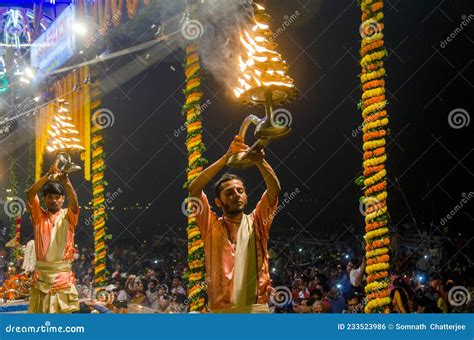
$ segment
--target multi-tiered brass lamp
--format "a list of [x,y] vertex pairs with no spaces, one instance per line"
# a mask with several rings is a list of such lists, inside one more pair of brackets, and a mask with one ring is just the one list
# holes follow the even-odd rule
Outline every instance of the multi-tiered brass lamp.
[[270,17],[263,6],[255,4],[254,15],[254,25],[250,32],[245,31],[240,34],[240,40],[245,49],[245,55],[239,56],[240,70],[239,84],[234,90],[236,97],[244,104],[265,107],[265,118],[259,118],[254,115],[247,116],[241,126],[239,133],[243,140],[251,123],[256,125],[254,135],[257,139],[248,152],[236,154],[229,159],[228,165],[232,167],[246,167],[253,164],[247,157],[248,153],[259,151],[273,140],[284,137],[290,133],[291,129],[288,123],[291,117],[282,120],[286,123],[281,124],[279,119],[275,117],[274,105],[282,105],[297,99],[298,93],[291,77],[287,76],[288,65],[275,50],[278,45],[272,40],[273,34],[269,25]]
[[[80,153],[84,151],[84,147],[80,144],[79,133],[72,121],[68,108],[68,103],[62,99],[56,100],[57,110],[54,116],[53,120],[48,131],[50,138],[50,142],[46,150],[55,154],[56,154],[56,159],[54,164],[60,172],[68,174],[81,169],[81,167],[72,162],[71,155]],[[56,173],[49,176],[49,180],[56,180],[60,174]]]

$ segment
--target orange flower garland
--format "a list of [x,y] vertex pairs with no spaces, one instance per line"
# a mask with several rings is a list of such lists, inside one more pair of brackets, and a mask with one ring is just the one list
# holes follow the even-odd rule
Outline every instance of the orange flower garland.
[[[188,153],[187,182],[183,185],[186,189],[189,183],[201,173],[207,160],[202,157],[205,147],[202,141],[202,119],[200,103],[203,94],[200,89],[201,84],[199,54],[196,45],[191,45],[186,48],[186,56],[185,69],[186,83],[184,93],[186,97],[185,103],[183,106],[182,113],[186,118],[187,137],[186,142]],[[188,265],[189,269],[188,284],[188,295],[190,311],[195,311],[206,312],[205,299],[206,294],[205,285],[204,243],[201,239],[201,235],[197,226],[195,217],[192,214],[188,216],[188,225],[187,229],[188,241]]]
[[[105,162],[104,160],[105,156],[103,148],[103,137],[102,128],[97,124],[93,124],[91,131],[91,143],[92,165],[92,183],[93,201],[92,199],[93,213],[94,247],[95,247],[94,266],[94,280],[96,287],[100,287],[106,285],[107,281],[106,260],[106,251],[105,246],[106,240],[111,237],[106,233],[105,221],[107,216],[104,208],[105,196],[104,194],[106,182],[104,180]],[[91,104],[91,110],[97,109],[100,105],[102,101],[98,100]]]
[[361,86],[363,93],[359,106],[364,120],[362,128],[363,134],[363,176],[356,181],[363,187],[364,195],[362,199],[365,209],[366,251],[367,265],[366,272],[368,276],[366,290],[368,302],[365,308],[365,313],[388,313],[390,304],[388,271],[390,259],[389,254],[389,216],[387,208],[387,182],[386,178],[387,174],[385,164],[387,159],[385,138],[388,132],[387,128],[389,121],[386,109],[387,101],[386,102],[384,58],[388,55],[384,47],[383,32],[383,0],[361,0],[360,5],[362,12],[362,22],[360,31],[362,38],[360,53],[362,70],[360,76]]

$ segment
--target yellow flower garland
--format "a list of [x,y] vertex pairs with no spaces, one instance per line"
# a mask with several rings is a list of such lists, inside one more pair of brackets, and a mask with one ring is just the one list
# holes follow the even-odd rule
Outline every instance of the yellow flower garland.
[[374,166],[385,163],[387,157],[385,156],[387,155],[382,155],[382,156],[369,159],[363,162],[363,167],[366,168],[372,166]]
[[380,95],[385,94],[385,89],[382,87],[376,87],[378,88],[371,89],[364,92],[363,91],[362,99],[368,99],[368,98],[380,96]]
[[[200,89],[201,84],[200,73],[200,60],[198,51],[196,45],[190,45],[186,48],[185,67],[185,74],[186,78],[185,93],[186,97],[182,112],[186,119],[187,138],[186,143],[186,147],[188,151],[188,158],[187,179],[185,187],[195,178],[200,174],[206,161],[202,156],[202,153],[205,149],[202,139],[202,121],[200,103],[203,94]],[[196,224],[196,218],[191,215],[188,218],[187,234],[188,238],[188,265],[189,269],[188,284],[188,295],[190,311],[197,311],[206,312],[207,310],[204,297],[206,293],[204,288],[205,270],[204,254],[203,250],[204,244],[201,238],[201,234]]]
[[373,140],[372,141],[364,142],[363,146],[363,150],[366,151],[376,149],[378,148],[386,145],[386,140],[383,138],[379,139]]
[[[364,158],[362,165],[364,169],[364,177],[359,181],[366,195],[362,201],[365,206],[366,241],[367,245],[366,256],[367,260],[389,253],[389,236],[386,182],[387,175],[386,166],[387,157],[385,149],[387,130],[389,119],[385,111],[387,106],[385,84],[386,71],[384,67],[384,60],[387,56],[387,52],[384,47],[383,22],[383,0],[361,0],[360,5],[362,13],[362,20],[361,31],[362,39],[360,52],[361,56],[360,64],[362,68],[360,79],[363,90],[360,107],[364,121],[362,126]],[[376,292],[382,294],[372,294],[368,296],[368,302],[364,309],[366,313],[387,312],[390,302],[388,295],[388,284],[389,256],[377,258],[366,268],[369,284],[364,288],[367,293]]]
[[364,186],[367,187],[371,186],[383,179],[386,175],[386,170],[384,169],[379,172],[378,172],[374,175],[364,180]]
[[388,297],[384,297],[386,298],[376,298],[372,300],[369,301],[364,310],[366,314],[367,313],[371,313],[373,309],[380,307],[383,307],[390,304],[390,298]]
[[389,264],[387,263],[381,263],[372,265],[366,267],[366,272],[369,274],[373,273],[373,272],[386,270],[389,268]]
[[376,218],[386,214],[387,212],[387,208],[386,206],[382,206],[381,208],[374,212],[370,213],[366,215],[365,220],[366,224],[368,224],[372,222]]
[[366,239],[369,240],[376,237],[379,237],[388,233],[389,231],[389,229],[387,228],[380,228],[373,231],[367,232],[366,235]]
[[370,258],[376,256],[387,254],[389,251],[390,250],[386,247],[382,247],[384,248],[380,248],[370,251],[366,252],[366,258]]
[[383,40],[384,36],[382,33],[376,33],[372,35],[372,36],[362,40],[362,47],[366,47],[365,46],[370,44],[374,42],[379,40]]
[[[94,277],[95,285],[99,287],[105,285],[107,281],[105,242],[107,238],[105,223],[106,218],[106,214],[103,203],[105,202],[105,198],[104,194],[105,188],[105,184],[103,180],[105,167],[104,154],[104,150],[102,146],[103,140],[103,136],[101,127],[97,125],[93,126],[91,132],[92,136],[91,140],[92,158],[92,186],[93,198],[92,202],[93,206],[93,219],[94,241],[95,250],[94,263]],[[100,105],[100,101],[96,101],[90,108],[96,110]]]
[[375,291],[380,291],[386,289],[384,288],[388,288],[388,283],[386,282],[376,282],[378,281],[367,284],[365,287],[365,292],[368,293]]
[[370,115],[383,110],[386,106],[387,103],[384,99],[384,101],[370,105],[363,110],[362,115],[364,119],[368,117]]
[[387,119],[389,118],[382,118],[384,119],[373,121],[375,122],[370,122],[364,125],[363,128],[363,132],[367,132],[370,130],[374,129],[388,125],[389,120]]

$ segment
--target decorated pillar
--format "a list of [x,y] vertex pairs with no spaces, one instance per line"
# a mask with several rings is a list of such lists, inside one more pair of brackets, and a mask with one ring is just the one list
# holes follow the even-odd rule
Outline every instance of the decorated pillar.
[[361,0],[360,5],[362,12],[360,31],[362,38],[360,52],[360,65],[362,69],[360,76],[362,91],[362,98],[359,106],[362,112],[363,124],[363,175],[358,182],[362,186],[364,194],[361,199],[365,217],[365,235],[367,268],[366,266],[367,282],[365,289],[367,297],[366,313],[388,313],[390,304],[389,275],[389,216],[387,206],[387,174],[385,165],[387,158],[385,147],[389,121],[386,108],[387,102],[385,95],[385,77],[384,60],[387,55],[387,51],[384,47],[383,22],[383,0]]
[[[186,48],[185,70],[186,82],[184,93],[186,98],[183,106],[182,113],[186,118],[186,125],[187,131],[186,146],[188,154],[187,180],[184,186],[186,189],[190,182],[196,178],[202,171],[207,160],[201,156],[205,150],[205,146],[202,140],[202,114],[200,105],[201,99],[203,94],[201,90],[201,73],[198,50],[196,45],[192,44]],[[196,218],[193,212],[194,203],[192,198],[187,200],[188,218],[188,225],[187,229],[188,243],[188,265],[189,269],[188,284],[188,295],[190,311],[195,311],[206,312],[205,300],[206,292],[205,276],[204,245],[196,222]]]

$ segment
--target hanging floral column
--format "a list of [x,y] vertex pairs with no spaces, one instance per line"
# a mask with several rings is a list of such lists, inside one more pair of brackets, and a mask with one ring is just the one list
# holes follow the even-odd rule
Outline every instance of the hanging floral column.
[[[106,219],[105,204],[105,196],[104,194],[106,182],[104,181],[105,161],[105,156],[103,146],[104,137],[100,124],[93,124],[91,131],[92,174],[92,184],[93,198],[92,202],[93,210],[93,220],[94,242],[95,251],[94,264],[94,279],[96,288],[103,286],[107,283],[106,260],[106,250],[105,243],[108,237],[105,224]],[[96,110],[101,104],[100,99],[91,104],[91,109]]]
[[[205,150],[205,146],[202,140],[202,114],[200,106],[200,101],[203,95],[200,88],[201,84],[200,73],[199,54],[195,45],[191,45],[186,48],[185,72],[186,82],[184,93],[186,98],[182,113],[186,118],[187,135],[186,144],[188,155],[187,181],[183,187],[187,188],[190,182],[198,176],[202,171],[204,166],[208,161],[201,156]],[[188,212],[189,210],[187,231],[188,239],[188,265],[189,269],[188,284],[188,295],[190,311],[197,311],[206,312],[205,299],[206,293],[205,274],[204,251],[204,245],[198,228],[196,222],[196,218],[192,212],[193,199],[188,199]]]
[[362,111],[363,123],[363,167],[364,171],[359,183],[363,187],[364,193],[361,199],[365,217],[365,233],[367,268],[366,266],[367,284],[365,288],[367,295],[366,313],[389,313],[390,298],[389,283],[389,227],[389,216],[387,208],[387,174],[385,166],[387,157],[385,148],[388,122],[388,117],[386,109],[387,102],[385,96],[385,79],[384,59],[387,53],[384,47],[383,32],[383,1],[371,0],[361,0],[360,5],[362,12],[362,22],[360,29],[362,39],[360,52],[362,72],[360,76],[362,91],[362,99],[359,105]]

